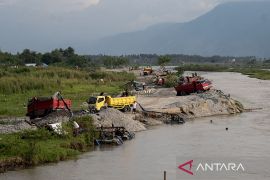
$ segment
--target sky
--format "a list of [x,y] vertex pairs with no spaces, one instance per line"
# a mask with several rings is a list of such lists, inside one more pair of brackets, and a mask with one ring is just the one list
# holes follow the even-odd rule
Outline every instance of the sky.
[[[218,4],[229,0],[0,0],[0,14],[6,18],[32,24],[38,23],[38,21],[56,23],[70,19],[70,16],[73,16],[72,20],[76,19],[80,22],[90,23],[94,26],[92,34],[100,36],[121,31],[132,31],[144,28],[151,25],[163,22],[181,22],[188,21],[199,16],[215,7]],[[5,9],[9,9],[11,11],[5,11]]]
[[9,41],[11,37],[16,38],[18,43],[23,43],[27,47],[27,43],[23,39],[24,34],[29,36],[29,44],[37,37],[42,41],[39,35],[44,35],[44,39],[51,37],[51,39],[53,34],[58,37],[57,41],[64,41],[68,38],[70,41],[93,40],[123,32],[127,32],[140,30],[159,23],[170,22],[187,22],[209,11],[219,4],[234,0],[0,0],[0,21],[1,25],[0,34],[0,49],[4,43],[7,47],[16,46]]

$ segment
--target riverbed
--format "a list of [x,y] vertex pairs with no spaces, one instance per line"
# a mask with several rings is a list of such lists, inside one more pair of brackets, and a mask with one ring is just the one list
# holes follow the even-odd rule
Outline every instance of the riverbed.
[[[94,151],[81,155],[78,159],[66,161],[55,164],[51,164],[28,169],[4,173],[0,175],[0,179],[13,180],[13,179],[28,180],[46,180],[50,179],[71,180],[117,180],[121,179],[134,180],[163,180],[163,171],[167,170],[167,179],[177,179],[176,175],[178,159],[182,157],[205,156],[232,157],[244,156],[247,157],[262,157],[269,158],[270,142],[270,81],[266,81],[255,79],[236,73],[226,73],[199,73],[203,76],[212,80],[216,88],[221,90],[243,103],[246,108],[261,108],[263,109],[231,116],[223,116],[202,118],[189,121],[185,124],[172,126],[168,125],[159,126],[143,132],[137,133],[134,140],[126,142],[124,145],[116,147],[98,148]],[[247,179],[270,179],[268,174],[246,174]],[[209,123],[211,119],[214,123]],[[229,129],[227,132],[225,128]]]

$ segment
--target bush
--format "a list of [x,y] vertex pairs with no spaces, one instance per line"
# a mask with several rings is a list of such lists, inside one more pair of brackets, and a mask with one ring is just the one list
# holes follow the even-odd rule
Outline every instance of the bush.
[[165,79],[165,87],[169,87],[167,88],[171,87],[175,87],[177,84],[178,80],[178,76],[175,74],[169,74],[167,77],[166,81]]
[[93,141],[95,137],[94,127],[92,123],[92,118],[88,116],[89,117],[82,117],[73,119],[79,124],[82,129],[81,133],[77,136],[73,136],[73,126],[72,122],[63,125],[64,130],[66,134],[60,136],[52,132],[45,129],[32,130],[24,131],[19,133],[4,135],[0,135],[0,162],[1,164],[1,159],[16,158],[18,157],[23,159],[25,165],[36,165],[42,163],[51,162],[55,162],[66,159],[78,154],[81,152],[86,151],[89,147],[93,145]]

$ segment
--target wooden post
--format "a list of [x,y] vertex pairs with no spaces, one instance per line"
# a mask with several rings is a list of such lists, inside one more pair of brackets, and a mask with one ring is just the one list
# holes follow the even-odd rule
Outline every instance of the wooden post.
[[165,170],[164,172],[164,180],[166,180],[167,179],[166,172]]

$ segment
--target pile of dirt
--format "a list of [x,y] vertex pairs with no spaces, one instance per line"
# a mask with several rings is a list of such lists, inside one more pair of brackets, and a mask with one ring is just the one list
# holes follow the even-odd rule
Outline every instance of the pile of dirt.
[[111,127],[112,125],[112,123],[115,127],[117,126],[124,127],[129,131],[137,132],[138,131],[142,131],[146,130],[146,129],[143,123],[140,122],[133,119],[134,115],[128,114],[123,113],[118,110],[112,108],[108,108],[103,110],[97,114],[93,114],[91,115],[94,121],[94,125],[98,126],[97,127],[102,125],[104,127]]
[[[182,117],[191,118],[217,115],[235,114],[240,113],[244,111],[243,105],[239,102],[233,99],[228,95],[224,94],[221,90],[211,90],[207,92],[198,94],[193,94],[186,96],[176,96],[171,94],[175,91],[172,89],[166,89],[164,88],[159,90],[159,94],[155,97],[141,97],[137,100],[146,110],[177,114],[184,116]],[[158,96],[161,94],[168,95],[166,96]]]
[[176,102],[171,104],[167,105],[167,110],[171,112],[175,112],[186,115],[188,117],[201,117],[206,116],[219,115],[234,114],[243,112],[244,109],[242,104],[239,102],[231,98],[230,97],[229,95],[225,95],[222,91],[218,90],[214,90],[200,94],[193,95],[188,97],[183,101]]
[[31,120],[32,121],[30,122],[38,127],[44,127],[49,124],[60,123],[64,123],[69,121],[70,117],[70,113],[67,111],[57,111],[52,113],[51,113],[44,117],[40,118],[38,118]]
[[28,123],[26,122],[30,120],[26,118],[6,118],[4,119],[0,119],[0,134],[4,134],[15,133],[24,130],[36,129],[36,127],[28,124]]

